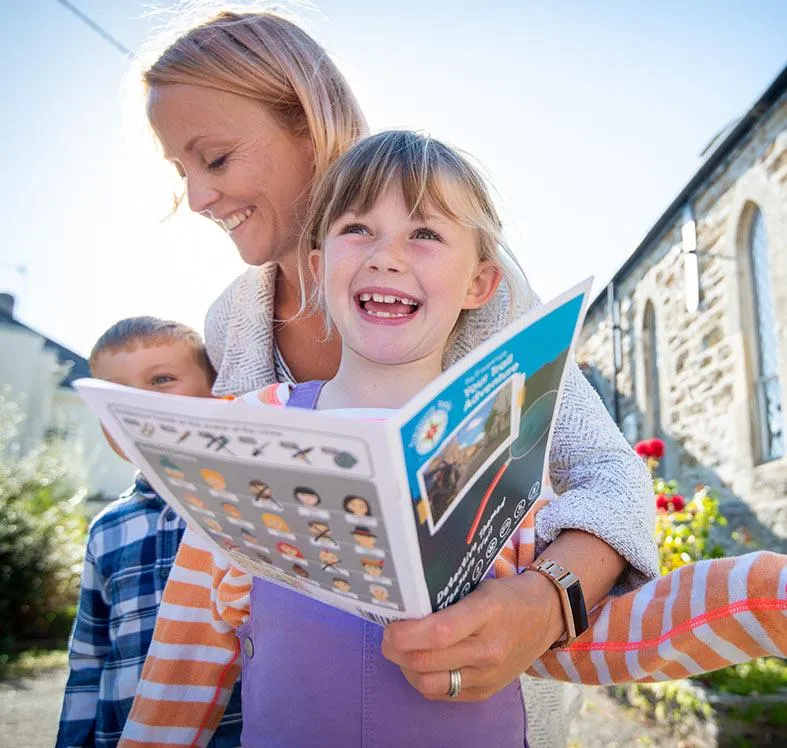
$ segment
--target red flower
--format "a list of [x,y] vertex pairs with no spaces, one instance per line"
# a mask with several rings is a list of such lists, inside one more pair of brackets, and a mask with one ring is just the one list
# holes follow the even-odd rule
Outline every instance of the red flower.
[[656,506],[657,510],[665,512],[672,511],[682,511],[686,505],[684,497],[680,495],[675,495],[659,494],[656,499]]
[[667,511],[669,507],[669,497],[663,494],[659,494],[656,500],[656,504],[657,510],[663,511]]
[[634,448],[636,453],[641,457],[646,458],[650,456],[650,445],[649,441],[641,441],[636,444]]
[[652,457],[656,459],[660,459],[664,456],[665,450],[665,446],[664,441],[658,438],[654,438],[649,441],[649,446],[650,452],[648,456]]
[[670,502],[674,511],[682,511],[685,507],[685,501],[683,496],[679,495],[675,495],[671,497]]

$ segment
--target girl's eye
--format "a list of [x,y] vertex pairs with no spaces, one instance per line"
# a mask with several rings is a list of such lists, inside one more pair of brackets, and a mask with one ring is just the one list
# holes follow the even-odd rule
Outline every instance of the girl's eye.
[[154,386],[161,386],[169,383],[176,380],[174,376],[163,374],[152,377],[151,384]]
[[415,230],[412,235],[412,238],[417,239],[429,240],[442,241],[440,235],[428,228],[423,227]]
[[220,168],[225,165],[228,158],[228,154],[223,154],[225,155],[220,156],[207,164],[207,168],[210,170],[216,170]]
[[340,234],[348,234],[369,235],[371,234],[370,230],[365,226],[357,223],[352,223],[354,224],[349,224],[341,229]]

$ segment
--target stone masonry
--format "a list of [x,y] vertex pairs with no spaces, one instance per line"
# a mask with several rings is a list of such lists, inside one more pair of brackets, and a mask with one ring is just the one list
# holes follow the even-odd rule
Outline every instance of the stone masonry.
[[[751,219],[758,207],[766,229],[771,290],[775,309],[781,402],[787,407],[787,93],[783,93],[686,201],[695,217],[699,274],[700,304],[697,312],[687,312],[682,229],[687,214],[678,209],[658,239],[638,253],[638,260],[614,277],[620,306],[622,368],[616,379],[619,396],[619,422],[630,441],[648,437],[650,397],[647,391],[645,309],[649,302],[654,312],[661,430],[669,451],[662,473],[677,480],[687,494],[700,482],[715,488],[733,527],[745,527],[769,546],[784,549],[787,536],[787,456],[768,461],[761,460],[752,357],[756,355],[752,280],[748,257]],[[577,349],[577,358],[592,373],[591,380],[607,403],[611,405],[614,376],[612,326],[604,293],[591,306]]]

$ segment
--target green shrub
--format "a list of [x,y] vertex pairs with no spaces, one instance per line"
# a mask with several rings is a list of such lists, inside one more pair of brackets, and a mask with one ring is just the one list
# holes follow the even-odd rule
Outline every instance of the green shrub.
[[60,443],[43,443],[23,456],[19,456],[14,442],[21,419],[18,407],[0,394],[0,651],[12,651],[20,642],[61,639],[68,633],[77,601],[86,525],[81,509],[84,492]]

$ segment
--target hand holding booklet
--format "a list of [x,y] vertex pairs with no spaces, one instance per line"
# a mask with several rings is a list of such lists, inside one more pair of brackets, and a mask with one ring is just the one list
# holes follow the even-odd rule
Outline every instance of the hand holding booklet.
[[397,618],[420,617],[457,601],[483,580],[500,551],[542,492],[550,443],[565,372],[585,312],[590,280],[511,323],[438,377],[424,391],[383,420],[360,420],[335,413],[157,394],[84,378],[75,385],[118,445],[164,499],[197,531],[242,569],[381,624]]

